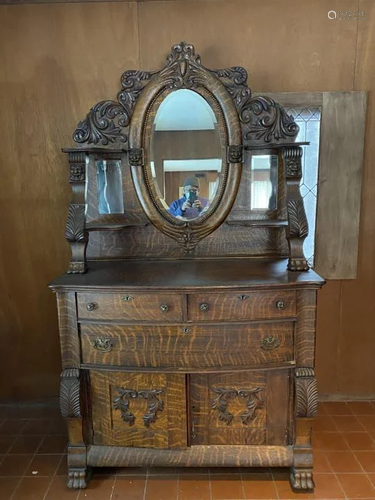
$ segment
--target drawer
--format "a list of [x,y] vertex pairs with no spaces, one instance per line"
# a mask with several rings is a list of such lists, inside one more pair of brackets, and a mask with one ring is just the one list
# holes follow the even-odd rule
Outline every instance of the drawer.
[[296,296],[295,291],[272,291],[270,292],[235,292],[224,294],[217,294],[203,293],[188,296],[188,321],[195,321],[256,320],[283,318],[296,316]]
[[153,294],[131,293],[125,293],[121,294],[77,293],[78,313],[78,319],[118,320],[155,321],[165,322],[182,320],[182,296],[169,294]]
[[243,367],[283,363],[293,361],[294,357],[293,340],[294,322],[276,322],[265,325],[260,323],[249,325],[231,323],[224,325],[206,325],[136,326],[89,324],[81,324],[80,329],[82,352],[82,362],[87,364],[134,367],[152,367],[186,369],[224,368],[234,370],[238,367]]

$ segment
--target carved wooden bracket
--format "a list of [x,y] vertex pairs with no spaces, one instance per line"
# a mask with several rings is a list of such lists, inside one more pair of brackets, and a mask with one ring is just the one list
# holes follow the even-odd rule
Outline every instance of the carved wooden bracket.
[[81,418],[80,387],[81,386],[80,379],[80,370],[77,368],[71,368],[69,369],[64,369],[61,374],[60,379],[60,407],[61,413],[64,418]]
[[85,211],[86,207],[85,202],[86,152],[69,152],[69,164],[70,170],[69,181],[72,186],[74,185],[73,192],[73,199],[69,206],[66,228],[66,239],[71,244],[72,256],[70,264],[68,269],[68,273],[83,273],[87,271],[86,254],[86,248],[88,241],[88,234],[85,225]]
[[289,223],[286,230],[289,248],[289,256],[288,269],[292,271],[307,271],[309,267],[303,251],[303,243],[308,234],[308,224],[299,185],[302,174],[301,164],[302,154],[302,148],[298,146],[292,146],[290,147],[285,147],[282,154],[284,166],[284,172],[286,183],[287,210]]
[[255,419],[257,410],[263,407],[263,403],[259,398],[258,393],[264,390],[258,387],[250,389],[241,389],[237,390],[235,389],[213,388],[213,392],[218,395],[212,399],[212,407],[214,410],[218,410],[218,419],[229,425],[233,422],[234,416],[228,409],[229,402],[237,397],[244,398],[246,401],[246,405],[247,409],[244,413],[240,415],[241,420],[244,425],[248,425],[251,421]]
[[299,418],[311,418],[316,416],[318,405],[318,398],[317,381],[316,381],[314,369],[309,367],[307,368],[297,368],[295,371],[295,393],[296,397],[295,406],[295,415]]
[[130,425],[134,425],[136,418],[129,408],[130,400],[137,398],[147,400],[148,405],[148,409],[143,418],[145,427],[148,427],[157,420],[157,413],[164,410],[164,402],[157,397],[165,391],[161,389],[140,390],[138,391],[131,389],[127,389],[117,388],[119,396],[114,399],[113,404],[113,408],[121,410],[121,418]]

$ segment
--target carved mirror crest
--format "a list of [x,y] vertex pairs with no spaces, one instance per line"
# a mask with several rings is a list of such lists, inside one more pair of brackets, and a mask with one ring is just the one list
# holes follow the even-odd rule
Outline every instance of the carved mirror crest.
[[220,70],[210,70],[204,67],[199,56],[192,45],[182,42],[173,46],[164,67],[156,71],[126,71],[121,78],[121,88],[116,101],[101,101],[92,108],[85,119],[79,123],[73,137],[82,148],[92,145],[102,149],[127,151],[135,188],[140,202],[149,220],[162,232],[177,241],[186,252],[193,250],[199,241],[220,226],[229,213],[235,200],[241,178],[243,149],[260,148],[293,143],[298,132],[298,126],[282,107],[268,97],[253,97],[247,83],[247,74],[244,68],[236,67]]

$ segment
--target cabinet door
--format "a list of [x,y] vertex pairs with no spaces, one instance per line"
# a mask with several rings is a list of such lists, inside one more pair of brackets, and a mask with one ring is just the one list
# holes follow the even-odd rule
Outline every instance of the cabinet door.
[[99,445],[162,448],[185,448],[187,443],[186,418],[186,396],[185,375],[175,374],[138,374],[114,372],[90,371],[90,385],[93,428],[93,443]]
[[242,444],[255,445],[282,445],[287,444],[289,427],[290,387],[289,370],[274,370],[267,371],[215,374],[198,374],[190,376],[190,398],[191,430],[190,441],[192,445],[238,445]]

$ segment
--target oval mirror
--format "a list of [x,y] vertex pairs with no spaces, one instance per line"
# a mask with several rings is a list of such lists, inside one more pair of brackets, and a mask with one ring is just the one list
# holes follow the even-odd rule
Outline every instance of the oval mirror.
[[213,110],[207,101],[197,92],[186,89],[180,89],[170,93],[161,101],[151,127],[150,154],[150,163],[151,173],[160,203],[172,217],[185,221],[196,219],[206,214],[217,192],[222,168],[222,149],[218,121]]

